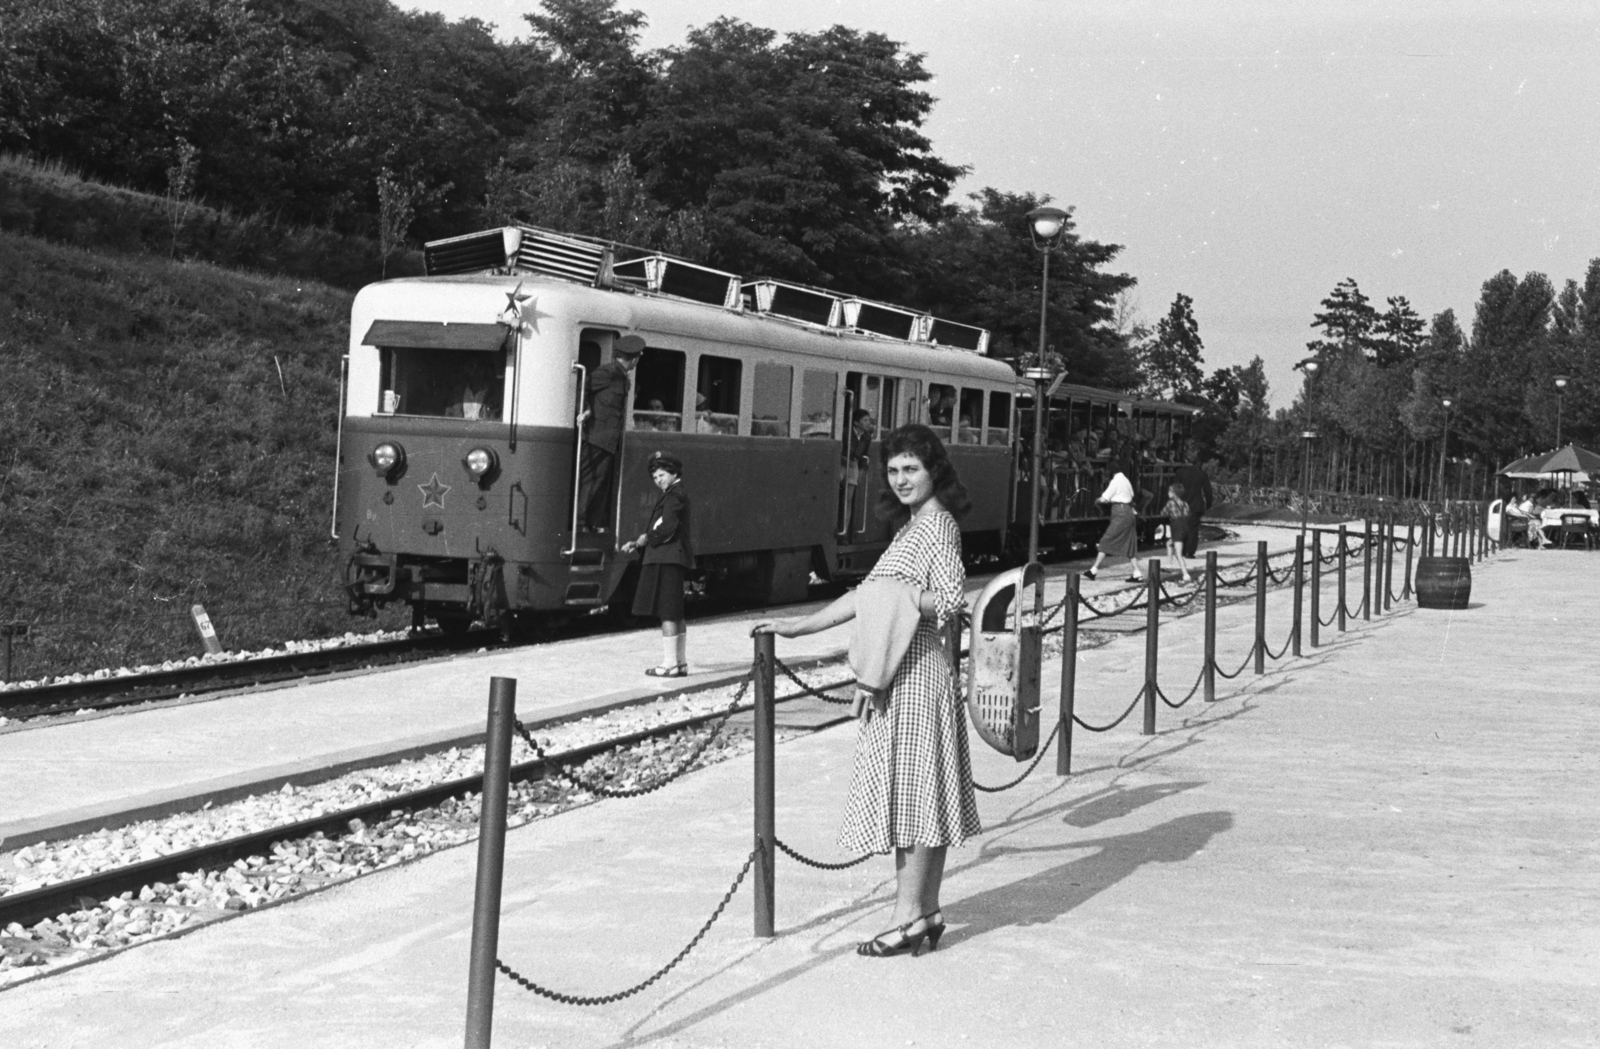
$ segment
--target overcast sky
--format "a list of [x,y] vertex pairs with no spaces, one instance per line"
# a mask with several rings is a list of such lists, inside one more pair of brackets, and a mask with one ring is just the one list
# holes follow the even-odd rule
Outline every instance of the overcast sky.
[[[1387,296],[1404,295],[1426,319],[1448,306],[1468,328],[1481,283],[1500,270],[1545,272],[1558,287],[1600,253],[1600,2],[1404,2],[1024,0],[648,0],[622,3],[649,16],[646,48],[680,43],[686,29],[725,14],[784,32],[843,24],[884,33],[925,57],[938,101],[926,129],[939,156],[972,169],[960,192],[986,186],[1044,193],[1073,208],[1082,234],[1126,247],[1117,265],[1137,278],[1139,312],[1152,324],[1180,291],[1193,297],[1209,370],[1262,356],[1279,407],[1292,398],[1312,314],[1337,281],[1352,276],[1380,308]],[[536,0],[430,0],[413,6],[496,23],[504,36],[523,36]]]

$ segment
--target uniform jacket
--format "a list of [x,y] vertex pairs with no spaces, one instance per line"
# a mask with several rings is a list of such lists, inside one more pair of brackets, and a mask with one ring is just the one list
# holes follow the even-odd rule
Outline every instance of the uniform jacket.
[[1204,471],[1197,465],[1187,464],[1178,467],[1174,474],[1174,479],[1183,484],[1185,492],[1184,501],[1188,504],[1192,516],[1197,516],[1214,505],[1214,495],[1209,479]]
[[689,499],[682,491],[682,486],[680,481],[662,493],[650,515],[642,564],[676,564],[691,570],[695,565],[691,539],[691,509]]
[[615,360],[595,369],[588,375],[587,386],[590,396],[590,410],[592,414],[586,438],[587,442],[613,454],[617,453],[620,447],[629,386],[628,370]]

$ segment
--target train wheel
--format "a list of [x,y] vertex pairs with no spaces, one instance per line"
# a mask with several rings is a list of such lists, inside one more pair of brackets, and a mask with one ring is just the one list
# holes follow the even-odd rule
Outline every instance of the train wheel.
[[435,616],[436,621],[441,631],[448,636],[458,636],[463,635],[471,629],[472,617],[464,613],[442,613]]

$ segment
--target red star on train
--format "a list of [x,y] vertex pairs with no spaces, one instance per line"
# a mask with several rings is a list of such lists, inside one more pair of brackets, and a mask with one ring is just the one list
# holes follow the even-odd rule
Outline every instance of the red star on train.
[[444,509],[444,497],[451,490],[451,486],[442,483],[435,472],[427,484],[421,484],[417,486],[424,496],[423,509],[434,506]]

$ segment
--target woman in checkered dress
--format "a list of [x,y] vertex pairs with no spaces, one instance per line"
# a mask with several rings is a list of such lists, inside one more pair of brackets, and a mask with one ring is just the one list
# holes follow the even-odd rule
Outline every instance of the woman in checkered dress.
[[[943,635],[962,605],[965,579],[957,517],[970,505],[941,441],[927,426],[910,425],[890,433],[883,442],[886,488],[879,513],[904,524],[867,579],[893,579],[918,589],[917,606],[922,618],[892,683],[886,713],[875,713],[872,703],[865,704],[859,727],[852,779],[839,841],[844,849],[857,852],[895,852],[897,876],[896,927],[858,946],[858,953],[871,956],[916,953],[925,942],[934,949],[945,927],[938,902],[947,848],[981,831],[972,787],[966,730]],[[754,630],[790,637],[817,632],[850,620],[855,614],[853,591],[811,617],[760,624]]]

